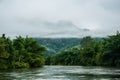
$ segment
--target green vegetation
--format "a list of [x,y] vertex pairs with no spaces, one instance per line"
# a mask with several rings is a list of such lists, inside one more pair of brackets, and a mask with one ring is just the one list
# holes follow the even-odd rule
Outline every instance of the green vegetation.
[[68,48],[70,48],[76,45],[80,44],[80,42],[81,38],[35,38],[38,42],[40,44],[46,46],[46,50],[47,48],[46,53],[55,54],[64,50]]
[[45,47],[39,45],[36,40],[27,37],[25,38],[20,37],[22,36],[16,37],[16,39],[10,40],[10,39],[5,37],[5,34],[3,34],[1,38],[0,36],[0,69],[9,69],[24,68],[29,68],[38,67],[42,67],[44,63],[44,60],[41,55],[42,52],[45,51]]
[[[120,67],[120,34],[118,31],[116,35],[112,35],[102,39],[96,38],[92,38],[91,36],[87,36],[81,39],[73,40],[75,39],[55,39],[55,40],[53,39],[49,41],[49,39],[44,39],[42,40],[43,44],[51,46],[57,46],[55,47],[54,47],[56,54],[51,54],[48,52],[44,52],[46,48],[37,43],[41,41],[38,39],[37,38],[38,42],[36,40],[36,39],[25,37],[27,38],[24,38],[20,36],[15,39],[11,40],[10,39],[5,37],[5,34],[2,35],[2,37],[0,37],[0,69],[11,69],[24,68],[28,68],[41,67],[44,65],[44,61],[46,65],[75,65],[94,66],[109,66]],[[48,42],[50,43],[47,43]],[[48,46],[47,47],[48,49]]]
[[102,40],[97,40],[93,38],[92,38],[89,36],[84,37],[81,41],[79,45],[81,46],[79,47],[75,47],[65,50],[62,51],[54,55],[50,56],[48,56],[45,60],[47,61],[45,61],[47,65],[76,65],[93,66],[111,66],[120,67],[120,34],[118,31],[116,35],[109,36],[106,38],[100,39]]

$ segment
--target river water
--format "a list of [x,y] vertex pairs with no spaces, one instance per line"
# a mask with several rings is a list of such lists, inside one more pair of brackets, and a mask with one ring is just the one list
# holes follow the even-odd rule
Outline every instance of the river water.
[[86,66],[88,67],[82,66],[44,66],[43,68],[39,68],[25,69],[9,70],[10,71],[6,70],[8,71],[3,70],[1,71],[0,69],[0,80],[120,80],[120,68],[114,68],[98,67],[90,67]]

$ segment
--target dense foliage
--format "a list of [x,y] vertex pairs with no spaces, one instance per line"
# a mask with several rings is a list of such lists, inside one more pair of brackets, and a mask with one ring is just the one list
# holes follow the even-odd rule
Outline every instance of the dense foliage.
[[96,39],[89,37],[91,36],[87,36],[82,39],[80,43],[80,47],[73,47],[72,49],[66,50],[63,51],[53,56],[48,56],[45,61],[47,65],[53,64],[54,65],[77,65],[94,66],[113,66],[120,67],[120,34],[118,31],[116,35],[109,36],[100,40],[94,40]]
[[35,38],[39,43],[40,44],[46,46],[46,50],[47,48],[46,53],[55,54],[62,51],[66,49],[74,46],[78,44],[80,44],[80,42],[81,38]]
[[3,34],[1,38],[0,36],[0,69],[8,69],[23,68],[38,67],[42,67],[44,63],[44,59],[42,58],[41,54],[45,49],[45,47],[39,45],[36,40],[27,37],[25,38],[20,37],[22,36],[16,37],[16,39],[10,40],[10,39],[5,37],[5,34]]
[[[2,37],[0,37],[0,69],[8,69],[25,68],[42,67],[44,63],[44,58],[45,60],[45,64],[48,65],[75,65],[94,66],[111,66],[120,67],[120,34],[118,31],[117,34],[109,36],[105,38],[101,39],[92,38],[91,36],[87,36],[81,39],[75,40],[70,41],[69,39],[66,39],[59,42],[60,38],[59,40],[53,40],[53,42],[49,42],[54,44],[55,47],[55,45],[57,46],[53,49],[57,48],[55,50],[59,52],[55,54],[49,54],[46,52],[43,53],[44,50],[45,52],[45,47],[44,47],[37,43],[37,42],[35,39],[31,38],[28,37],[24,38],[20,36],[15,38],[16,39],[10,40],[10,39],[5,37],[5,34],[2,35]],[[44,44],[49,45],[46,43],[50,41],[45,39],[43,41]],[[65,47],[66,45],[67,47],[67,48]],[[57,50],[59,48],[61,49]],[[69,40],[68,42],[66,41]],[[39,39],[38,41],[40,41]],[[69,43],[69,47],[68,45]],[[75,45],[76,43],[76,47]],[[79,43],[78,41],[79,40]],[[55,41],[57,42],[54,42]]]

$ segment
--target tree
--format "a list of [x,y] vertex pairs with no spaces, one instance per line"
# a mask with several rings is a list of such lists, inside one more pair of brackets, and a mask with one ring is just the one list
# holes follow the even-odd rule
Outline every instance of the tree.
[[5,34],[3,34],[1,38],[0,36],[0,69],[20,68],[38,67],[42,67],[44,63],[44,60],[41,53],[44,51],[45,51],[45,47],[38,44],[37,41],[34,40],[34,39],[26,37],[27,38],[24,38],[20,36],[15,38],[16,39],[10,40],[10,39],[5,37]]
[[102,57],[103,65],[108,66],[120,66],[120,34],[118,31],[116,35],[109,36],[108,38],[104,38],[102,42],[103,44],[103,52]]
[[[18,56],[17,60],[16,58],[17,65],[19,61],[20,65],[22,63],[26,64],[20,67],[25,67],[27,67],[25,66],[30,67],[40,67],[44,64],[44,60],[41,55],[42,52],[45,51],[45,47],[39,45],[36,40],[35,40],[31,38],[25,37],[27,38],[22,38],[21,36],[17,37],[17,38],[13,40],[13,47],[14,45],[16,52],[15,50],[16,54],[15,52],[16,56]],[[17,67],[19,67],[18,64]]]
[[87,36],[83,38],[80,43],[81,47],[83,48],[88,46],[92,43],[93,39],[92,40],[91,36]]
[[10,40],[4,36],[6,35],[4,33],[1,38],[0,36],[0,69],[8,69],[9,66],[7,65],[10,64],[9,60],[8,60],[10,56],[10,51],[11,47],[10,46],[11,42],[9,43]]

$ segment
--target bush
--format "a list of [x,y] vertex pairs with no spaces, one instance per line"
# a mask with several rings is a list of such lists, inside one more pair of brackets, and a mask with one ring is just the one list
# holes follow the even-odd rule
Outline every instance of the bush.
[[14,64],[14,68],[29,68],[29,64],[24,62],[15,62]]

